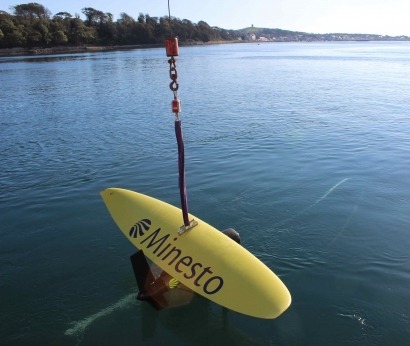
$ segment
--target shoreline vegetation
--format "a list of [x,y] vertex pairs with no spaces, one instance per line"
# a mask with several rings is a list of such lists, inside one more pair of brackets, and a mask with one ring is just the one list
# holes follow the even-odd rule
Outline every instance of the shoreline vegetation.
[[410,36],[391,36],[368,34],[344,34],[340,33],[326,34],[315,34],[278,29],[258,28],[253,26],[238,30],[229,30],[210,26],[204,21],[194,23],[189,20],[166,16],[160,17],[152,17],[147,14],[140,13],[137,19],[125,13],[120,13],[120,18],[114,21],[113,15],[87,6],[81,10],[86,20],[81,19],[79,14],[73,15],[67,12],[59,12],[53,16],[49,10],[39,3],[28,3],[10,7],[12,14],[0,9],[0,56],[50,55],[57,54],[96,52],[163,47],[165,39],[171,35],[178,36],[181,46],[232,43],[257,42],[323,42],[346,41],[410,41]]
[[[43,48],[37,47],[29,49],[20,47],[5,49],[0,49],[0,57],[24,56],[47,55],[69,54],[84,53],[103,52],[127,50],[158,48],[165,48],[164,44],[158,43],[153,44],[142,44],[134,45],[112,46],[75,46],[69,47],[64,46]],[[207,42],[183,43],[179,46],[190,46],[213,45],[219,44],[242,43],[246,43],[242,41],[209,41]]]

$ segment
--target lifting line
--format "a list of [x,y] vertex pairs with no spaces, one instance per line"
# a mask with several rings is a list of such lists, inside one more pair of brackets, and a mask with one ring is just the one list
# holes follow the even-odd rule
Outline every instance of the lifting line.
[[188,202],[185,178],[185,163],[184,146],[181,121],[179,118],[179,114],[181,111],[181,102],[178,98],[177,92],[178,92],[179,85],[177,80],[178,76],[175,57],[179,55],[178,38],[172,35],[172,30],[170,8],[169,0],[168,1],[169,24],[170,32],[170,37],[165,40],[166,55],[170,58],[168,62],[170,66],[169,73],[171,81],[169,86],[174,95],[171,105],[172,107],[172,111],[175,115],[175,132],[177,141],[178,149],[179,186],[181,205],[184,225],[180,227],[179,232],[180,235],[197,225],[195,220],[189,220],[188,211]]

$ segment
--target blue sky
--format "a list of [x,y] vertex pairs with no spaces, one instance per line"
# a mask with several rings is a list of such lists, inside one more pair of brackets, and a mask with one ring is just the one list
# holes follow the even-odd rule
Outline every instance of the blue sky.
[[[316,33],[366,33],[386,35],[405,35],[410,36],[410,0],[246,0],[171,0],[171,15],[183,19],[188,19],[194,22],[202,20],[213,26],[217,26],[227,29],[239,29],[250,26],[275,28]],[[140,12],[154,16],[163,16],[167,14],[167,0],[69,0],[33,0],[26,1],[10,0],[0,0],[0,9],[10,12],[10,6],[31,2],[37,2],[45,6],[54,14],[61,11],[66,11],[72,14],[78,13],[82,17],[81,8],[90,7],[114,14],[114,21],[118,18],[120,13],[124,12],[136,18]]]

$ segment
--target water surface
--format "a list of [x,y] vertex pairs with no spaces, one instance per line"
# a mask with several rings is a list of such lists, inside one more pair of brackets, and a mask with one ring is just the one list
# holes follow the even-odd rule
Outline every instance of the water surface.
[[96,344],[263,345],[407,345],[410,340],[410,262],[408,252],[410,245],[410,45],[406,43],[337,43],[243,44],[182,48],[177,63],[182,104],[190,212],[220,229],[232,227],[240,231],[243,244],[281,277],[294,297],[290,309],[276,320],[261,320],[230,312],[225,316],[221,308],[198,297],[187,307],[158,312],[135,300],[136,287],[128,257],[135,251],[114,225],[99,195],[100,190],[114,186],[136,190],[178,206],[177,154],[170,103],[168,65],[162,49],[35,57],[0,58],[0,311],[0,339],[4,345],[43,344],[82,345]]

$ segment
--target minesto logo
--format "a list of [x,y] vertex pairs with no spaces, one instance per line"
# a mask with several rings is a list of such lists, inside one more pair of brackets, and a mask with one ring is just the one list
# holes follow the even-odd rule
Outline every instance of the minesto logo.
[[[151,220],[147,219],[143,219],[131,227],[128,235],[132,238],[139,238],[137,247],[147,253],[151,253],[153,258],[155,255],[160,261],[164,262],[164,265],[174,269],[174,272],[181,273],[186,280],[192,280],[194,285],[198,287],[202,287],[203,292],[208,295],[212,295],[220,291],[224,284],[224,279],[220,276],[213,276],[214,272],[212,271],[211,266],[207,266],[200,262],[195,260],[193,256],[183,254],[183,250],[175,246],[178,237],[171,238],[171,235],[159,228],[152,232],[146,233],[150,230]],[[148,235],[144,237],[147,233]]]
[[134,224],[136,225],[133,225],[129,232],[130,237],[137,238],[138,236],[142,237],[146,231],[148,231],[151,225],[151,221],[148,219],[144,219]]

